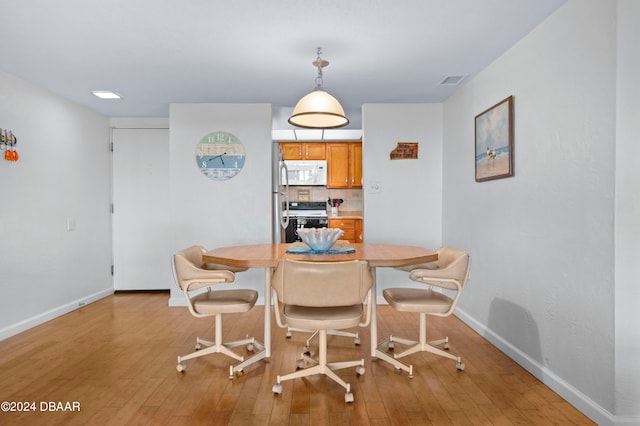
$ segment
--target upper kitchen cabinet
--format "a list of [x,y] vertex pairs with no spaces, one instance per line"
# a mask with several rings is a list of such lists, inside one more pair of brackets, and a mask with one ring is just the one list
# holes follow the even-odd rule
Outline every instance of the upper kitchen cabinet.
[[341,142],[339,143],[327,143],[326,151],[328,168],[327,183],[327,188],[362,188],[362,142]]
[[304,143],[296,142],[282,142],[280,145],[283,155],[283,160],[325,160],[326,158],[325,143],[317,142],[308,142]]

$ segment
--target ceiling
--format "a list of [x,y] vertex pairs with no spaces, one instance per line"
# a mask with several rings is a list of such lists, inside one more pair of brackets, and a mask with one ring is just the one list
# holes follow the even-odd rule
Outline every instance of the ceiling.
[[[331,63],[324,71],[324,88],[341,102],[348,114],[358,114],[363,103],[442,102],[562,5],[565,0],[272,0],[172,0],[20,0],[0,0],[0,69],[8,73],[111,117],[168,117],[170,103],[271,103],[277,109],[291,109],[300,98],[314,88],[317,70],[312,64],[316,57],[316,47],[322,47],[322,57]],[[90,94],[91,90],[112,90],[124,96],[119,100],[101,100]],[[440,84],[448,76],[464,76],[458,85]]]

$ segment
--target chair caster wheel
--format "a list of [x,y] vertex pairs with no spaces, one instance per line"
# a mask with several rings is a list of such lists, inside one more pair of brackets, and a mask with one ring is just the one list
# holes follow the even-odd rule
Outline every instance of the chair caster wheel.
[[310,355],[311,353],[311,349],[309,345],[308,345],[304,347],[306,348],[305,349],[303,353],[306,354]]
[[347,392],[345,395],[345,402],[348,403],[353,403],[354,401],[354,397],[352,393],[351,392]]
[[357,346],[359,346],[361,342],[360,343],[360,338],[358,337],[357,336],[354,340],[354,344]]
[[394,342],[389,342],[388,345],[388,350],[393,351],[394,349]]
[[461,362],[458,362],[456,365],[457,369],[460,371],[464,371],[465,367],[465,364]]
[[365,368],[363,366],[359,366],[355,368],[357,369],[355,370],[357,375],[361,376],[365,374]]
[[282,385],[280,384],[274,384],[272,388],[272,392],[275,394],[281,394],[282,392]]
[[448,350],[449,350],[449,343],[447,342],[445,342],[443,346],[443,349]]
[[178,372],[182,372],[186,370],[186,365],[183,363],[178,363],[176,368]]
[[408,378],[411,379],[415,378],[414,377],[414,375],[412,374],[408,374]]
[[255,349],[253,344],[248,344],[246,348],[248,352],[253,352],[254,350]]
[[197,351],[201,349],[202,348],[202,344],[201,343],[197,343],[195,346],[195,350]]
[[289,331],[287,331],[286,336],[287,339],[291,339],[292,337],[292,333]]
[[299,360],[296,366],[296,369],[299,370],[303,369],[305,368],[305,364],[304,360]]

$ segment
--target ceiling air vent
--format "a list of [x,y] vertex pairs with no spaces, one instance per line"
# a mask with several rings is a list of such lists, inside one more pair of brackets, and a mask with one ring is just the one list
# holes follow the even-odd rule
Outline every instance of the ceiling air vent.
[[463,80],[465,76],[463,75],[452,75],[444,77],[439,84],[442,85],[457,85]]

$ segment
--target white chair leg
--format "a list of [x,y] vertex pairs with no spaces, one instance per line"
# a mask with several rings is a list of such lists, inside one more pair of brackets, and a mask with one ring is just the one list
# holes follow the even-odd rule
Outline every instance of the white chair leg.
[[[409,372],[409,377],[413,377],[413,372],[412,365],[406,365],[398,361],[398,359],[418,352],[428,352],[451,359],[456,361],[457,370],[464,370],[465,366],[460,357],[438,348],[434,346],[444,344],[445,349],[448,349],[448,338],[441,339],[428,342],[426,340],[426,314],[420,313],[419,341],[411,340],[393,336],[379,344],[376,350],[376,356],[393,365],[396,369],[400,369]],[[392,357],[381,349],[394,342],[406,345],[411,346],[402,352],[396,353]]]
[[408,374],[409,378],[413,378],[413,366],[404,364],[377,348],[375,352],[377,358],[385,361],[393,365],[396,370],[405,370]]
[[[264,345],[253,338],[248,338],[236,341],[228,342],[222,342],[222,314],[215,315],[215,342],[197,338],[196,347],[204,345],[205,348],[184,356],[178,356],[178,371],[184,371],[186,367],[183,362],[187,360],[204,356],[215,353],[219,353],[240,361],[240,364],[231,367],[230,376],[232,379],[234,373],[242,370],[247,366],[256,362],[265,357],[266,353]],[[257,348],[258,352],[246,359],[242,356],[237,354],[229,349],[235,347],[243,345],[251,345],[254,349]]]
[[364,359],[360,359],[362,360],[354,361],[347,361],[337,362],[327,363],[327,367],[331,370],[338,370],[347,368],[352,367],[364,366]]
[[394,354],[394,358],[398,359],[411,354],[425,350],[424,346],[419,343],[407,349],[400,353],[396,353]]
[[230,378],[232,378],[233,373],[240,372],[244,370],[244,368],[256,362],[265,358],[266,356],[266,350],[264,346],[260,343],[254,340],[254,346],[259,350],[250,357],[240,363],[236,365],[231,367]]
[[443,339],[435,340],[427,342],[432,346],[435,346],[444,345],[444,349],[448,349],[448,337],[446,337]]
[[343,380],[335,373],[331,370],[327,369],[324,374],[343,387],[348,392],[350,392],[350,384],[349,384]]
[[411,340],[395,336],[390,336],[389,341],[392,342],[396,342],[407,346],[412,345],[418,344],[420,343],[419,341]]
[[209,347],[214,345],[216,343],[197,337],[196,340],[195,350],[199,350],[203,347],[201,346]]
[[429,344],[424,344],[422,348],[420,349],[423,351],[429,352],[440,356],[448,358],[453,360],[460,361],[460,357],[459,357],[448,352],[432,346]]
[[300,360],[307,363],[315,365],[319,365],[319,361],[309,356],[308,356],[304,353],[301,354],[301,358]]
[[360,345],[360,340],[359,333],[357,332],[347,332],[340,330],[328,330],[327,333],[328,335],[332,335],[346,337],[353,337],[354,339],[354,343],[356,346]]
[[333,370],[343,369],[350,367],[358,367],[357,372],[359,375],[364,374],[364,359],[353,361],[348,361],[327,363],[327,330],[322,330],[318,332],[319,340],[319,354],[317,360],[311,358],[302,353],[301,360],[317,364],[311,367],[306,368],[281,376],[277,376],[277,382],[273,385],[272,390],[276,395],[282,392],[282,387],[281,382],[283,381],[320,374],[324,374],[337,383],[346,389],[345,402],[353,402],[353,395],[350,390],[350,385],[338,376]]
[[[292,332],[312,333],[310,337],[306,340],[306,347],[309,348],[312,340],[318,335],[318,331],[316,330],[303,329],[301,328],[288,327],[286,337],[291,339],[292,335]],[[360,338],[358,332],[348,332],[340,330],[328,330],[326,334],[331,335],[346,337],[354,337],[354,343],[356,346],[360,344]]]
[[319,374],[324,374],[326,366],[320,365],[316,365],[311,367],[295,371],[281,376],[277,376],[278,383],[282,383],[280,382],[290,380],[297,378],[309,376]]
[[244,357],[236,354],[223,346],[213,345],[184,356],[179,356],[178,359],[179,362],[204,356],[211,354],[217,353],[221,353],[240,361],[244,361]]

